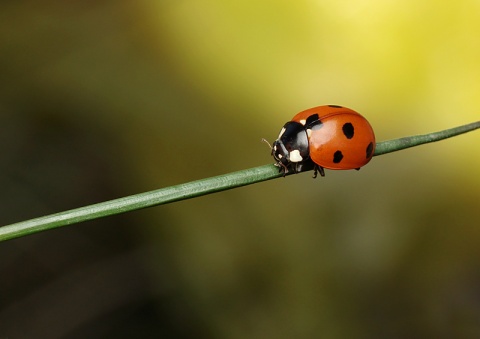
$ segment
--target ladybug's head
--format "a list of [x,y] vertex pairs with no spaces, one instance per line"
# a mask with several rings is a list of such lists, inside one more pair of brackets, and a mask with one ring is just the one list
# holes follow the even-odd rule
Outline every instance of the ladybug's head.
[[309,158],[309,150],[307,134],[303,125],[297,122],[287,122],[280,132],[277,140],[273,143],[272,150],[272,154],[277,163],[285,169],[292,163],[300,163]]
[[281,139],[277,139],[273,144],[271,153],[274,158],[277,162],[278,164],[282,163],[285,167],[286,166],[291,162],[290,159],[290,153],[287,149],[285,145],[282,141]]

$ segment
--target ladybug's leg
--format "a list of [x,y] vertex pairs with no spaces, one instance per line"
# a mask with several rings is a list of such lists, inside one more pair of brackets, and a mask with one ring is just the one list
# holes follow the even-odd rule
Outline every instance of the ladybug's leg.
[[297,162],[299,163],[295,163],[293,166],[294,171],[296,174],[302,172],[302,168],[303,166],[301,162]]
[[315,163],[314,169],[314,173],[313,178],[316,178],[317,176],[317,171],[323,178],[325,175],[324,169],[323,167],[316,164]]
[[274,164],[274,165],[278,167],[279,167],[279,172],[282,172],[283,173],[283,177],[287,176],[286,175],[289,171],[288,172],[288,167],[281,162],[280,161]]

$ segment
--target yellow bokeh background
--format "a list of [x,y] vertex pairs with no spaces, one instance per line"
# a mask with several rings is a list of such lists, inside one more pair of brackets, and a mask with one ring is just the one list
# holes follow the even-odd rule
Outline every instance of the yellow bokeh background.
[[[480,120],[480,2],[475,0],[439,1],[192,1],[154,1],[38,2],[24,0],[0,4],[0,133],[2,137],[0,219],[2,225],[89,204],[274,162],[262,138],[273,141],[283,124],[300,111],[317,105],[338,104],[357,110],[371,122],[378,141],[436,131]],[[480,181],[479,138],[478,131],[447,140],[378,157],[359,171],[327,171],[325,178],[310,179],[310,174],[302,174],[177,203],[80,224],[9,241],[0,245],[1,265],[0,337],[86,337],[331,338],[480,337]]]

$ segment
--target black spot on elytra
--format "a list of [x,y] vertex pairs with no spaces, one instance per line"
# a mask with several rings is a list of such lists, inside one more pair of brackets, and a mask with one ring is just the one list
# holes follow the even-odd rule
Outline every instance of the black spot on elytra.
[[368,159],[372,157],[373,148],[373,144],[374,143],[370,142],[367,147],[366,150],[366,158]]
[[352,139],[354,136],[354,128],[353,124],[349,123],[345,123],[342,128],[342,130],[344,134],[347,139]]
[[328,107],[337,108],[343,108],[343,106],[335,105],[328,105]]
[[308,126],[313,124],[317,122],[317,121],[321,121],[319,119],[319,115],[317,114],[314,114],[310,115],[306,120],[306,124],[304,125]]
[[342,161],[343,157],[343,155],[341,151],[339,150],[337,150],[334,154],[333,158],[333,162],[336,163],[340,163]]

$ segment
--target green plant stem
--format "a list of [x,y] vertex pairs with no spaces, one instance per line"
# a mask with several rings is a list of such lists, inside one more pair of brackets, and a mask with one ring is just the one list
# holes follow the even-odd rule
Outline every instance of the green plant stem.
[[121,213],[169,203],[247,185],[254,183],[272,179],[281,176],[277,167],[271,165],[266,165],[258,167],[190,182],[108,201],[74,209],[25,221],[6,226],[0,227],[0,241],[9,239],[53,228],[59,227]]
[[435,142],[465,133],[475,130],[480,128],[480,121],[436,132],[420,135],[405,137],[397,139],[385,141],[377,143],[376,148],[374,155],[375,156],[397,151],[412,147],[421,145],[427,143]]
[[[282,176],[277,167],[271,164],[204,179],[125,197],[74,209],[0,227],[0,241],[11,239],[46,230],[90,220],[140,209],[187,199],[277,178]],[[376,156],[448,138],[480,128],[480,121],[429,134],[401,138],[377,143],[375,152]]]

